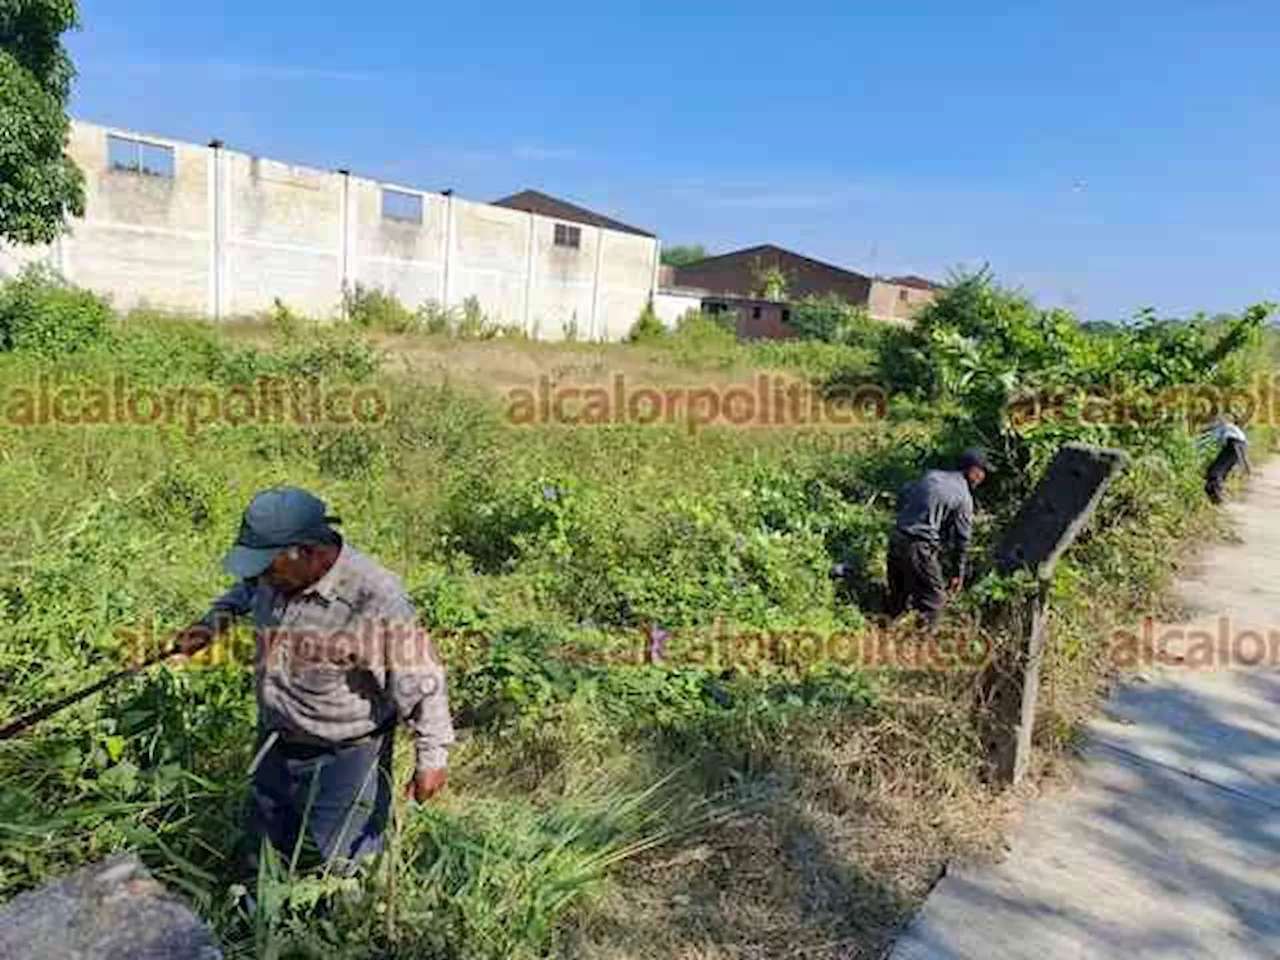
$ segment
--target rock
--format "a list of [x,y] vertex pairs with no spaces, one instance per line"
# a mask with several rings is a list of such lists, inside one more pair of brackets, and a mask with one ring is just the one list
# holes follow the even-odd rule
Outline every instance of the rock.
[[119,855],[22,894],[0,908],[0,956],[6,960],[221,960],[222,955],[215,939],[197,915],[182,901],[170,895],[147,871],[134,855]]

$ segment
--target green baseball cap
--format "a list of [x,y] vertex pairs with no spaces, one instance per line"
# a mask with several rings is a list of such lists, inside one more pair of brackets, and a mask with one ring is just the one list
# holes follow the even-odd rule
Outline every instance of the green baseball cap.
[[248,579],[261,575],[279,553],[291,546],[322,541],[332,534],[331,524],[340,522],[338,518],[328,516],[326,503],[312,494],[297,487],[282,487],[266,490],[256,495],[246,509],[235,544],[223,560],[224,570],[239,578]]

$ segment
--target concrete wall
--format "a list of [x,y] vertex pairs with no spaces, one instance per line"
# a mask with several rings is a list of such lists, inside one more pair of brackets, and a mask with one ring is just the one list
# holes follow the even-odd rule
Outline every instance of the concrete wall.
[[[577,249],[554,244],[556,219],[209,147],[115,130],[76,121],[68,150],[87,176],[86,213],[56,245],[39,249],[0,249],[0,271],[12,273],[31,260],[44,260],[59,268],[70,281],[109,294],[120,308],[146,305],[221,318],[259,312],[279,298],[296,310],[319,317],[340,313],[344,282],[380,287],[413,308],[427,300],[454,307],[475,296],[489,318],[554,340],[573,326],[581,337],[618,339],[627,333],[655,288],[659,245],[655,239],[582,225]],[[172,177],[111,168],[108,157],[109,134],[173,150]],[[421,223],[383,217],[383,186],[422,198]]]
[[911,320],[918,311],[936,299],[937,292],[914,287],[896,284],[880,280],[872,280],[868,303],[868,311],[874,319],[906,322]]
[[655,313],[666,327],[674,328],[681,317],[690,310],[701,311],[704,291],[660,290],[654,297]]

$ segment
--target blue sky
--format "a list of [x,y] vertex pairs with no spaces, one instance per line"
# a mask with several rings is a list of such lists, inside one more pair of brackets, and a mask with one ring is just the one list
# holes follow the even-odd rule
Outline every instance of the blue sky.
[[700,242],[717,251],[769,241],[864,272],[916,272],[943,278],[954,268],[989,263],[1003,281],[1093,319],[1126,317],[1145,305],[1176,314],[1230,310],[1280,294],[1280,7],[1272,2],[1068,2],[880,4],[876,12],[858,12],[854,3],[612,4],[429,4],[396,0],[361,5],[324,0],[225,0],[220,5],[151,0],[81,0],[84,29],[69,41],[80,72],[72,112],[85,119],[203,143],[217,135],[235,149],[487,200],[534,186],[656,231],[666,244]]

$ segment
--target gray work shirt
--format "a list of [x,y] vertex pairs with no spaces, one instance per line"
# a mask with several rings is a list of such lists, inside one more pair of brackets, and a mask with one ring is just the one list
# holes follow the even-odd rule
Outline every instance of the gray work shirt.
[[204,621],[209,626],[228,616],[252,615],[256,636],[255,666],[260,723],[264,729],[298,733],[329,743],[363,738],[402,720],[414,731],[417,769],[444,767],[454,735],[448,705],[445,674],[399,578],[345,543],[333,567],[310,588],[288,597],[261,580],[241,582],[213,604]]
[[957,575],[964,576],[970,542],[974,506],[968,483],[963,474],[956,471],[929,470],[920,479],[905,486],[899,496],[895,528],[906,536],[938,546],[946,539],[950,539],[956,552]]

